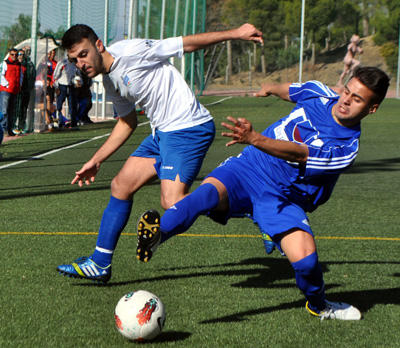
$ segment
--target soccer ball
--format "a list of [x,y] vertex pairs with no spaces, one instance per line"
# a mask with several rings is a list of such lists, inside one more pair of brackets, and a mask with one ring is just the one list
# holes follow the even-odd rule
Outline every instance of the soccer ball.
[[159,298],[150,292],[142,290],[129,292],[121,298],[115,308],[115,321],[118,331],[125,337],[132,341],[141,342],[152,340],[161,333],[165,323],[166,313],[163,304]]
[[81,85],[82,85],[82,78],[80,76],[76,75],[75,77],[74,75],[73,82],[74,86],[77,87]]

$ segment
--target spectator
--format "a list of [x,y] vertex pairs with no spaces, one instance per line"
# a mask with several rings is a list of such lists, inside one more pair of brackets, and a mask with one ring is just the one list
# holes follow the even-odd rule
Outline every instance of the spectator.
[[[20,92],[19,92],[17,100],[17,113],[14,118],[15,126],[16,126],[13,132],[16,134],[24,133],[26,128],[26,124],[27,112],[28,107],[30,98],[30,93],[33,87],[32,80],[34,85],[34,79],[32,79],[32,73],[35,74],[33,65],[24,49],[20,49],[18,52],[18,61],[20,62],[23,74],[23,78]],[[18,127],[16,125],[18,119]]]
[[23,63],[26,69],[26,80],[23,84],[22,89],[26,94],[26,105],[24,122],[22,124],[21,130],[23,134],[29,130],[29,126],[26,121],[27,119],[27,112],[29,105],[31,101],[31,92],[34,90],[35,86],[36,74],[36,70],[35,66],[30,58],[31,51],[31,47],[29,45],[23,47],[24,52],[25,50],[25,55]]
[[75,90],[75,94],[77,99],[77,104],[78,108],[77,113],[77,120],[84,124],[90,124],[95,123],[89,119],[88,113],[92,107],[92,95],[90,90],[92,83],[92,79],[89,77],[79,72],[74,79]]
[[67,59],[67,58],[59,62],[58,62],[53,75],[53,84],[57,97],[57,116],[60,128],[64,126],[64,122],[62,117],[62,110],[63,104],[66,98],[68,99],[68,103],[69,111],[71,117],[71,121],[70,130],[77,130],[77,118],[76,120],[77,106],[76,97],[74,92],[73,79],[78,71],[74,64]]
[[53,86],[54,81],[53,80],[53,75],[58,62],[55,59],[55,48],[48,53],[47,68],[47,77],[48,75],[51,79],[51,83]]
[[51,81],[51,77],[47,75],[46,88],[46,112],[45,116],[46,120],[46,124],[49,131],[53,131],[53,123],[59,121],[56,116],[55,113],[56,108],[55,107],[54,103],[55,95],[55,88],[52,86]]
[[360,61],[355,59],[354,56],[355,58],[356,53],[362,54],[363,53],[363,49],[362,48],[358,46],[360,42],[360,38],[359,36],[354,34],[351,38],[349,44],[347,48],[347,52],[343,60],[344,64],[343,71],[337,84],[337,86],[342,87],[343,87],[346,75],[349,75],[349,78],[353,77],[352,76],[353,71],[359,66],[360,62]]
[[21,88],[22,81],[23,75],[21,65],[17,58],[18,50],[14,48],[10,49],[9,57],[5,59],[2,65],[1,74],[0,97],[0,111],[3,113],[4,121],[2,122],[7,123],[7,131],[9,136],[15,136],[12,130],[14,122],[14,116],[17,98],[17,96]]

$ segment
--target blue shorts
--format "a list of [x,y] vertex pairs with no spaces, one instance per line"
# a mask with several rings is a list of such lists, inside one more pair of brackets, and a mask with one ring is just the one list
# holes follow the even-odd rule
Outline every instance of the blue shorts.
[[161,180],[165,179],[174,181],[178,174],[181,182],[191,186],[198,174],[206,154],[215,136],[215,126],[213,121],[209,121],[203,124],[180,130],[168,132],[164,132],[156,130],[154,137],[150,135],[143,141],[132,155],[136,157],[152,158],[156,159],[155,167],[157,174]]
[[263,180],[253,170],[253,165],[246,160],[245,156],[239,155],[239,157],[231,157],[210,173],[207,177],[212,177],[217,179],[225,185],[228,194],[229,204],[229,210],[227,214],[218,212],[210,212],[209,217],[216,221],[225,225],[230,217],[247,213],[252,215],[262,231],[268,234],[280,250],[280,244],[281,234],[291,229],[295,228],[303,230],[313,235],[306,213],[300,206],[294,203],[288,198],[276,190]]

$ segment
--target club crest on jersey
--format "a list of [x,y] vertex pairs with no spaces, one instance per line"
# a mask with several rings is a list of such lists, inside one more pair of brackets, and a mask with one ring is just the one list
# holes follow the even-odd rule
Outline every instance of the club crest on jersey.
[[129,79],[128,75],[124,75],[126,76],[121,76],[121,80],[122,80],[124,85],[128,87],[132,86],[131,85],[131,81]]
[[151,48],[154,44],[155,40],[146,40],[145,43],[147,47]]

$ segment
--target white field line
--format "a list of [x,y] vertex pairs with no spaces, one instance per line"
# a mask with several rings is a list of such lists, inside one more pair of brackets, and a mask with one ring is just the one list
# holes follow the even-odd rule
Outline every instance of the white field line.
[[[110,133],[100,136],[78,143],[50,151],[37,156],[35,156],[26,160],[23,160],[11,163],[6,165],[0,166],[0,170],[3,169],[28,162],[28,161],[33,160],[47,156],[63,150],[74,148],[74,147],[82,145],[86,143],[106,137],[110,135]],[[226,100],[233,98],[234,97],[230,96],[209,104],[205,104],[204,106],[208,106],[218,104]],[[145,125],[150,123],[150,121],[139,123],[138,127]]]
[[[92,138],[82,142],[71,145],[57,149],[52,150],[48,152],[38,155],[28,159],[15,162],[6,165],[0,166],[0,170],[3,169],[13,166],[28,162],[28,161],[33,160],[47,156],[64,150],[73,148],[95,140],[97,140],[110,135],[110,133]],[[138,127],[148,124],[149,124],[149,121],[138,124]]]

